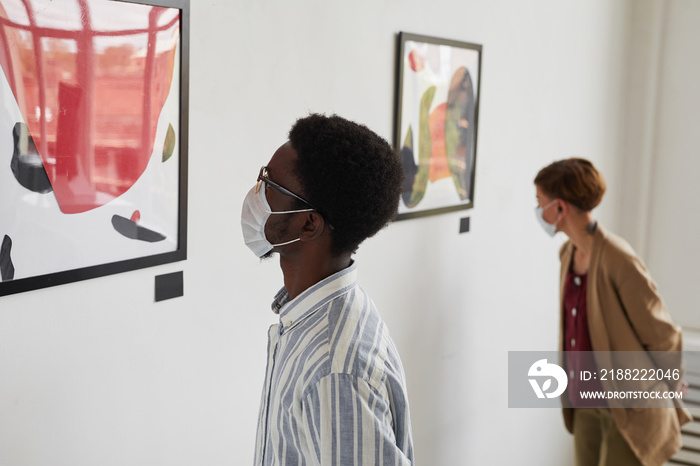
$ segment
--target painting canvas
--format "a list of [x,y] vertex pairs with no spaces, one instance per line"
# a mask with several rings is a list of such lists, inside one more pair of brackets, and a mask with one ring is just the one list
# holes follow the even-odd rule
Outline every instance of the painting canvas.
[[405,178],[397,220],[453,211],[473,207],[480,79],[481,45],[417,35],[401,32],[399,36],[394,144],[399,154],[404,168]]
[[0,277],[0,296],[184,259],[186,255],[187,70],[189,0],[114,1],[107,0],[0,0]]

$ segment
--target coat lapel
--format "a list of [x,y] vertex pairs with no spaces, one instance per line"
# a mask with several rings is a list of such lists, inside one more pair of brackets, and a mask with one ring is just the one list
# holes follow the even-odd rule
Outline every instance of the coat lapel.
[[610,345],[607,330],[600,305],[601,301],[598,291],[598,286],[600,278],[602,251],[606,235],[605,230],[599,223],[594,233],[594,238],[587,278],[587,317],[591,342],[594,351],[610,351]]

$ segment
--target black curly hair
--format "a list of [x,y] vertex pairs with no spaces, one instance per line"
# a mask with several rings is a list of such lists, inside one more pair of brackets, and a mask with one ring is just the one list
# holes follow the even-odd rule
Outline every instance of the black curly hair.
[[289,139],[292,147],[297,153],[295,168],[302,187],[309,203],[315,207],[333,227],[331,253],[336,256],[346,253],[354,253],[360,244],[386,226],[397,212],[403,179],[403,169],[399,158],[388,142],[365,126],[334,115],[311,114],[296,121],[289,133]]

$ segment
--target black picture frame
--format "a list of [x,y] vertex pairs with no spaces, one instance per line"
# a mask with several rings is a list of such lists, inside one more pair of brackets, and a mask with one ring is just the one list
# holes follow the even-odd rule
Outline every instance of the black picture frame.
[[481,78],[482,45],[409,33],[401,31],[397,37],[396,85],[393,144],[402,162],[406,177],[396,221],[452,212],[473,207]]
[[[187,256],[187,227],[190,11],[190,0],[96,0],[54,0],[50,5],[42,2],[45,7],[81,12],[70,24],[82,24],[81,29],[53,27],[45,17],[42,24],[13,20],[8,12],[15,7],[10,0],[0,0],[0,77],[15,96],[15,102],[25,121],[34,118],[18,103],[31,93],[25,88],[17,92],[17,73],[25,71],[12,58],[23,53],[34,60],[35,77],[45,110],[37,110],[39,137],[31,130],[26,134],[29,123],[15,123],[13,164],[29,147],[43,172],[40,176],[30,177],[14,174],[20,184],[11,188],[18,206],[12,222],[0,225],[0,297],[184,260]],[[74,54],[75,70],[87,59],[79,54],[92,53],[88,58],[95,66],[86,66],[86,80],[92,88],[91,102],[98,102],[102,95],[117,108],[119,101],[135,94],[120,94],[114,89],[128,87],[127,80],[144,76],[139,88],[143,105],[139,122],[148,129],[140,128],[143,138],[141,145],[137,144],[143,168],[140,174],[133,167],[129,186],[124,185],[126,177],[122,166],[109,168],[117,174],[110,179],[96,169],[98,148],[105,153],[117,151],[134,139],[126,126],[118,127],[127,137],[112,143],[96,129],[90,137],[94,141],[88,150],[95,165],[87,178],[113,194],[107,201],[93,200],[97,207],[83,207],[86,211],[65,213],[72,208],[61,203],[57,189],[61,175],[50,161],[62,156],[43,157],[43,151],[59,153],[57,135],[52,142],[49,117],[51,96],[58,93],[50,85],[50,78],[41,75],[52,71],[45,58],[52,52],[43,51],[35,34],[44,42],[89,40],[88,46],[64,46],[61,50],[65,57]],[[52,242],[51,235],[42,232],[56,233],[68,251],[60,247],[37,247],[37,252],[23,240],[36,236]],[[121,11],[129,27],[108,31],[96,25],[114,24],[114,15],[104,13],[102,19],[97,15],[106,6],[117,12]],[[100,61],[111,52],[115,64],[110,70],[120,70],[107,76],[110,80],[123,80],[111,87],[100,80],[104,74],[98,69]],[[142,218],[142,205],[147,212],[163,213],[164,233],[150,226],[160,226],[159,221]],[[105,108],[80,113],[96,120],[86,123],[79,120],[80,126],[99,127],[97,113]],[[38,271],[46,262],[56,269],[42,272],[20,273],[24,264],[30,264]],[[83,251],[91,223],[105,235],[96,234],[93,242]],[[38,192],[35,180],[49,178],[49,192]],[[17,52],[16,40],[32,40],[33,47]],[[57,125],[61,125],[62,113],[70,113],[61,106]],[[25,9],[32,8],[33,2],[18,2]],[[103,249],[105,254],[91,255],[89,251]],[[0,115],[0,123],[10,121],[8,115]],[[14,250],[21,251],[21,261],[16,260]],[[6,142],[8,135],[0,133],[0,141]],[[42,235],[33,233],[35,222]],[[14,229],[20,232],[15,237],[7,231]],[[76,259],[73,249],[85,255]],[[110,121],[124,118],[123,114],[117,114]],[[119,36],[121,46],[111,46]],[[48,206],[42,211],[35,207],[40,204]],[[120,47],[130,53],[118,55]],[[6,154],[0,153],[0,160],[5,160]],[[51,224],[57,217],[61,224]],[[63,267],[63,263],[80,265]],[[90,39],[77,39],[82,34]],[[118,163],[114,155],[110,163]],[[91,199],[103,196],[102,191]]]

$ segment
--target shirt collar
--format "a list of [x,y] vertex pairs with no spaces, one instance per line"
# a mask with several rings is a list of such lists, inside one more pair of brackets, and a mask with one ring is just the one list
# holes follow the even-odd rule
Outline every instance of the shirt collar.
[[289,297],[286,288],[282,288],[276,295],[272,304],[272,311],[280,316],[280,324],[285,329],[290,328],[313,314],[325,304],[348,291],[355,286],[357,275],[357,267],[353,260],[350,266],[328,277],[305,290],[300,295],[293,299]]

